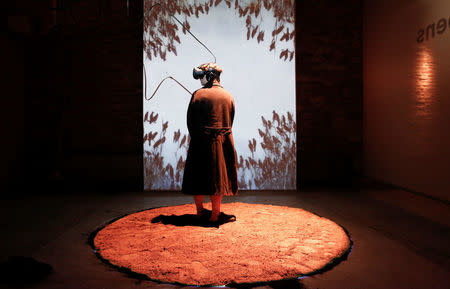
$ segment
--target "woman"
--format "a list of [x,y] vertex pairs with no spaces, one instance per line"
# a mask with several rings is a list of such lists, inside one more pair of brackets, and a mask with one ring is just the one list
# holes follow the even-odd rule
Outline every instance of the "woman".
[[[191,138],[189,146],[183,178],[182,191],[187,194],[193,195],[196,206],[198,216],[202,218],[209,217],[209,222],[220,223],[235,221],[235,216],[225,214],[220,212],[220,207],[223,195],[234,196],[238,194],[237,166],[237,158],[231,129],[234,117],[234,100],[231,94],[220,85],[220,75],[222,70],[216,63],[207,63],[193,69],[193,77],[200,80],[203,87],[193,93],[187,112],[187,125]],[[212,211],[205,210],[203,206],[204,195],[209,195],[212,203]]]

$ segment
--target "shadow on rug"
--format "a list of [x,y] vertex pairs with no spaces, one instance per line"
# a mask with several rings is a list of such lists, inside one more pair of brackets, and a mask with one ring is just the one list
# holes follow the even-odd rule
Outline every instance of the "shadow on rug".
[[150,221],[153,223],[161,223],[166,225],[183,226],[192,226],[209,227],[213,227],[218,228],[222,225],[229,222],[233,221],[232,218],[235,220],[235,216],[222,213],[219,217],[218,221],[214,222],[208,221],[211,215],[211,211],[207,210],[207,212],[204,216],[200,217],[195,214],[171,215],[160,215],[154,218]]

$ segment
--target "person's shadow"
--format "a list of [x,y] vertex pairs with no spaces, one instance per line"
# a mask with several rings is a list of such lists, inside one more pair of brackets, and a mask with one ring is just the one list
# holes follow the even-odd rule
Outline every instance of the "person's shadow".
[[194,214],[174,215],[160,215],[152,219],[150,223],[161,223],[166,225],[171,224],[169,225],[182,226],[193,226],[210,227],[214,227],[219,228],[219,226],[227,222],[227,215],[222,213],[218,221],[214,222],[208,221],[211,215],[211,211],[207,210],[207,212],[201,217]]

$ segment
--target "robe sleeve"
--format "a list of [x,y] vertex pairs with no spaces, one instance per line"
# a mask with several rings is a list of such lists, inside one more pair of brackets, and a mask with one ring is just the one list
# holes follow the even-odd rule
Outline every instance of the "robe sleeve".
[[195,94],[195,92],[194,92],[191,98],[191,100],[188,107],[187,114],[187,125],[189,133],[191,137],[197,133],[198,131],[198,127],[197,129],[198,123],[198,105],[194,98]]
[[231,126],[233,125],[235,110],[235,104],[233,98],[231,101],[230,117]]

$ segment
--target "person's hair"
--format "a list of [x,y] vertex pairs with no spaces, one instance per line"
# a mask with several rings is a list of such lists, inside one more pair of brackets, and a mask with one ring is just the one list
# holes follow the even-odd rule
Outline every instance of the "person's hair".
[[[209,81],[212,82],[216,79],[219,83],[220,81],[220,75],[222,71],[222,68],[215,63],[213,62],[209,62],[211,63],[205,63],[199,66],[198,69],[200,69],[207,73],[208,77],[209,79],[209,75],[208,74],[212,74],[213,76],[213,78]],[[195,71],[194,74],[196,74]]]
[[210,73],[214,76],[213,77],[212,81],[217,80],[219,83],[220,81],[220,72],[215,71]]

